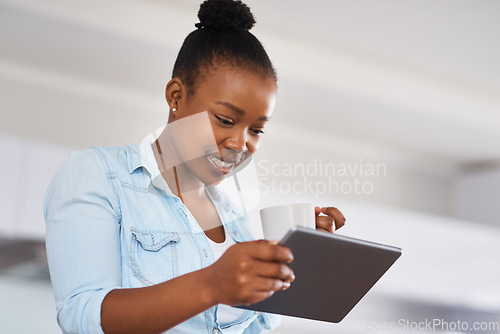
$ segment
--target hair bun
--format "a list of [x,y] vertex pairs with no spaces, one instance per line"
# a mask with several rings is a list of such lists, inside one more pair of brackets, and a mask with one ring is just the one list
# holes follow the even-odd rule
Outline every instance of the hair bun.
[[238,0],[206,0],[200,5],[200,9],[198,13],[198,17],[201,22],[194,25],[198,28],[228,29],[243,30],[250,30],[256,22],[252,13],[247,5]]

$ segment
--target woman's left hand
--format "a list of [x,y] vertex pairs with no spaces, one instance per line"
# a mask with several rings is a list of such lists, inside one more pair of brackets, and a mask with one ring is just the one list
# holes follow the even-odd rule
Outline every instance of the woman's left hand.
[[[340,228],[344,225],[346,220],[344,216],[337,208],[333,207],[315,207],[316,221],[316,229],[321,230],[332,233],[336,230]],[[325,215],[320,215],[322,213]]]

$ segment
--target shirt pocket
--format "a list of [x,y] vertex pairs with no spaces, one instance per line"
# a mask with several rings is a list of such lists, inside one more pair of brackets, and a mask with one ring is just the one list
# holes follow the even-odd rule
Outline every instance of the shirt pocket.
[[131,228],[131,249],[130,249],[132,268],[134,275],[146,285],[158,284],[178,276],[178,258],[177,254],[180,237],[178,232],[172,232],[157,230],[140,230],[135,228]]

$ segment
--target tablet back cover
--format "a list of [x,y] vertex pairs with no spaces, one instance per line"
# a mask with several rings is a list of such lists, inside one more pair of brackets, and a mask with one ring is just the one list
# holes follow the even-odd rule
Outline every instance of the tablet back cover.
[[237,306],[246,309],[337,323],[341,321],[402,254],[399,248],[314,230],[297,227],[290,230],[281,242],[292,250],[294,261],[289,265],[294,272],[296,278],[288,290],[278,291],[269,298],[261,302],[247,306]]

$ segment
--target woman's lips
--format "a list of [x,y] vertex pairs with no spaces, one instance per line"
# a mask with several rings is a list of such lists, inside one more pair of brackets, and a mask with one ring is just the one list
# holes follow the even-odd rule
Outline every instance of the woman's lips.
[[240,161],[230,162],[224,161],[218,158],[212,154],[210,154],[207,156],[210,163],[213,167],[219,171],[224,174],[226,174],[230,173],[239,162]]

